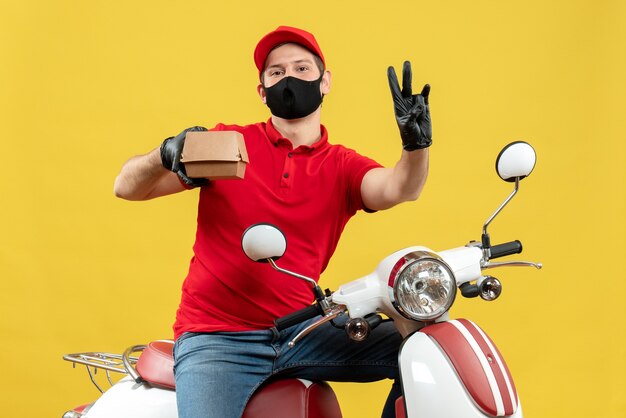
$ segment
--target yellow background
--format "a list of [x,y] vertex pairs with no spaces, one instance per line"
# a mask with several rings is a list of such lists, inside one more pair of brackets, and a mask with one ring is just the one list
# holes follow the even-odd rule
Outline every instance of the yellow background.
[[[315,32],[334,75],[333,90],[324,103],[323,120],[334,142],[342,143],[387,165],[395,163],[400,148],[386,78],[386,66],[412,60],[416,90],[429,81],[434,132],[429,182],[420,200],[383,213],[358,215],[349,226],[322,283],[331,288],[371,271],[383,256],[406,245],[421,244],[440,251],[479,238],[482,223],[511,190],[494,173],[494,159],[502,145],[521,138],[530,141],[539,153],[535,173],[521,184],[521,192],[490,229],[495,243],[520,238],[526,247],[520,258],[544,262],[544,270],[511,269],[494,272],[504,283],[504,294],[497,302],[460,301],[452,314],[475,320],[493,337],[508,360],[528,417],[623,417],[626,410],[625,287],[625,109],[626,85],[625,34],[626,4],[622,1],[402,1],[224,2],[196,1],[1,1],[0,6],[0,128],[3,180],[0,187],[0,327],[1,343],[0,415],[53,417],[98,395],[83,372],[60,359],[63,353],[96,350],[120,352],[127,346],[169,336],[194,236],[196,191],[140,204],[113,198],[112,182],[126,158],[156,148],[164,138],[195,124],[250,123],[266,119],[269,113],[256,97],[256,73],[251,56],[259,37],[281,24],[301,26]],[[388,383],[335,385],[346,418],[375,417],[386,395]]]

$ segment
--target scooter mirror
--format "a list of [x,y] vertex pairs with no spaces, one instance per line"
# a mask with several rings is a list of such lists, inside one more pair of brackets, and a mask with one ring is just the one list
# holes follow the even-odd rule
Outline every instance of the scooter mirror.
[[250,226],[246,229],[242,236],[242,248],[247,257],[254,261],[265,262],[269,259],[277,260],[286,252],[286,239],[282,231],[273,225],[265,223],[261,223]]
[[500,178],[508,182],[514,182],[516,178],[522,179],[531,173],[536,163],[536,155],[535,151],[530,144],[522,141],[517,141],[506,145],[499,154],[496,160],[496,170]]

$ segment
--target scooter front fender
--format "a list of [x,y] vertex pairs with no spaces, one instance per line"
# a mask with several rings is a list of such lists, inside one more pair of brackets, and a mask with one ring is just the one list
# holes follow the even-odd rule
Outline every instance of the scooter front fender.
[[430,325],[411,335],[404,342],[399,353],[399,361],[407,418],[438,417],[488,417],[503,416],[521,418],[522,412],[518,397],[511,377],[505,364],[496,347],[483,331],[470,321],[461,319]]
[[175,391],[136,383],[130,377],[126,377],[114,385],[108,390],[98,399],[85,416],[86,418],[178,418]]

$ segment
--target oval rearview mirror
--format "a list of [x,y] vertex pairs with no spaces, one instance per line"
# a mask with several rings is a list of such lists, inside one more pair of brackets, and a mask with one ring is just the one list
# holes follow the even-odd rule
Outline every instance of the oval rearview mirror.
[[242,236],[242,248],[247,257],[254,261],[267,262],[267,259],[271,259],[276,260],[282,256],[286,250],[286,239],[282,231],[273,225],[265,223],[261,223],[250,226],[246,229]]
[[528,176],[532,171],[536,162],[536,154],[531,145],[523,141],[516,141],[505,146],[499,154],[496,160],[496,170],[499,176],[504,180],[510,182],[514,182],[516,178],[521,179]]

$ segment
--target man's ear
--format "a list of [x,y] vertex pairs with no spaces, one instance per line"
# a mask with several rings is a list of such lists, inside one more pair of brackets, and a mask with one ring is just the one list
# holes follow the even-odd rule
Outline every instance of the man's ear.
[[330,91],[331,87],[331,83],[332,75],[330,71],[325,71],[322,79],[320,89],[321,87],[321,92],[323,95],[327,95]]
[[257,91],[259,96],[264,104],[266,104],[266,94],[262,84],[259,84],[257,87]]

